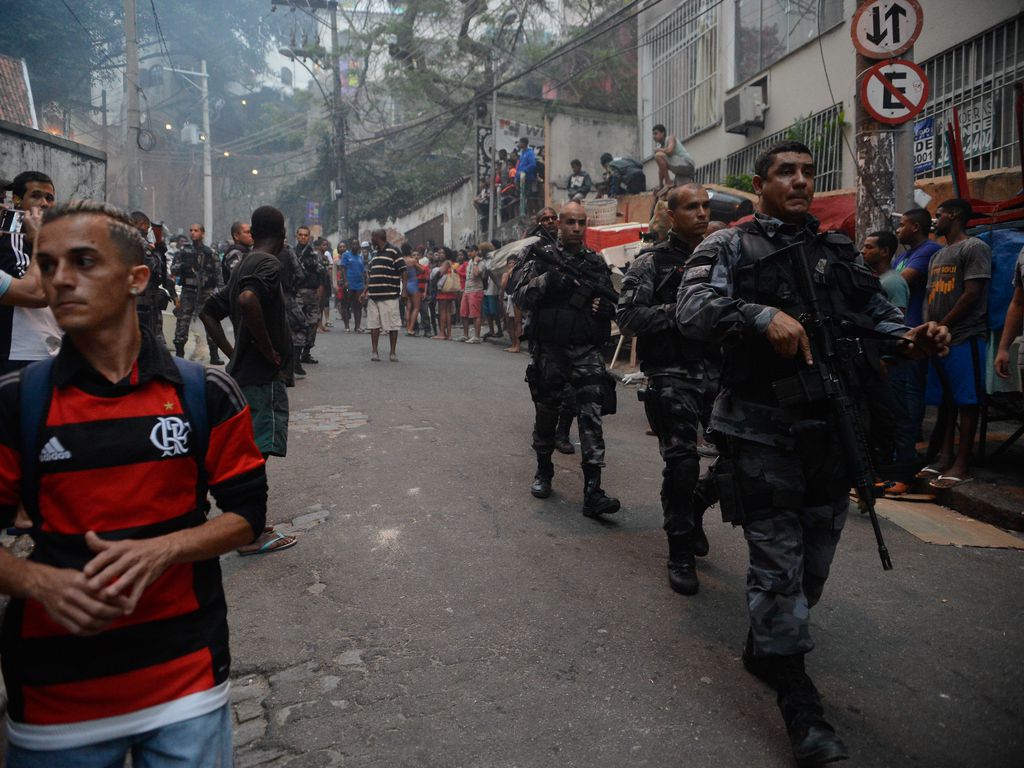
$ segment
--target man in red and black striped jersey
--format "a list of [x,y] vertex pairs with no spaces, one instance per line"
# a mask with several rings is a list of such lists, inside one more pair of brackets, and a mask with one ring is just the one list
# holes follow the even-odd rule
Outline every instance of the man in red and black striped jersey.
[[[211,367],[190,386],[183,383],[197,369],[177,366],[164,346],[138,324],[134,299],[149,282],[141,238],[125,214],[101,203],[87,201],[54,208],[46,214],[35,244],[43,288],[66,339],[49,372],[46,403],[38,425],[23,423],[22,407],[33,398],[21,384],[48,362],[0,378],[0,509],[9,519],[20,500],[31,515],[34,552],[23,561],[0,549],[0,592],[12,596],[0,638],[0,652],[9,698],[7,766],[119,765],[130,751],[139,765],[156,753],[185,765],[231,765],[228,627],[218,556],[253,540],[265,523],[267,488],[264,461],[255,444],[247,405],[234,381]],[[206,520],[208,490],[225,513]]]

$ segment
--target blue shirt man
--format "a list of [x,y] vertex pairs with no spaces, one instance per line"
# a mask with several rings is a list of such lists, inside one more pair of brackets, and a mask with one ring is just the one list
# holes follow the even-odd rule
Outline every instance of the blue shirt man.
[[517,177],[521,177],[525,175],[528,182],[535,181],[537,174],[537,163],[535,151],[530,147],[527,138],[521,138],[519,141],[520,152],[516,170]]
[[351,247],[344,252],[340,263],[345,275],[346,284],[350,291],[362,291],[365,287],[365,261],[361,252],[354,251]]

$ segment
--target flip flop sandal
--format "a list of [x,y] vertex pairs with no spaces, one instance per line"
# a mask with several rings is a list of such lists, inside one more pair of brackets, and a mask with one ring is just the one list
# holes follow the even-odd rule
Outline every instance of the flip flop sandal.
[[[248,556],[269,553],[289,548],[293,546],[297,543],[297,538],[293,536],[287,536],[276,531],[262,533],[257,541],[245,548],[240,548],[237,553],[241,556]],[[257,546],[258,541],[262,538],[267,537],[267,540]]]
[[933,488],[940,490],[950,489],[965,483],[970,482],[973,478],[960,478],[950,475],[940,475],[939,477],[929,482],[928,485]]
[[922,479],[937,478],[941,476],[942,472],[932,466],[926,466],[915,474],[915,479]]

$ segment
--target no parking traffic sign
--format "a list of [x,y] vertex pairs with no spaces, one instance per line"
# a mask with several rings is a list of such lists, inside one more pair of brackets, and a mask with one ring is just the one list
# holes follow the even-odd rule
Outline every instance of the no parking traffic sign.
[[923,22],[923,12],[918,0],[870,0],[858,7],[854,15],[850,29],[854,45],[861,54],[869,58],[878,59],[894,57],[906,51],[913,45],[920,33]]
[[923,109],[929,93],[929,83],[924,71],[914,63],[904,60],[897,59],[877,64],[870,68],[861,80],[860,93],[861,103],[871,116],[878,121],[890,125],[897,125],[909,121]]

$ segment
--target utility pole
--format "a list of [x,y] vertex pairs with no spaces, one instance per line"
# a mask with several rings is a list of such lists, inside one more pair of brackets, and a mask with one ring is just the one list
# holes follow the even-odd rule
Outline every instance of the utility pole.
[[203,218],[205,230],[210,242],[214,242],[213,222],[211,145],[209,105],[209,87],[206,59],[200,63],[200,83],[202,107],[203,153]]
[[333,83],[333,118],[335,137],[335,159],[336,171],[335,194],[337,225],[339,245],[348,237],[348,214],[349,202],[346,185],[346,134],[345,115],[343,106],[340,65],[340,52],[337,20],[338,4],[337,0],[329,0],[328,5],[330,12]]
[[497,78],[495,62],[496,54],[492,51],[489,66],[491,73],[491,108],[490,112],[491,120],[491,177],[489,181],[489,186],[488,237],[488,241],[494,242],[496,219],[499,214],[499,207],[496,198],[499,183],[498,179],[504,180],[506,172],[504,168],[498,168],[497,139]]
[[[332,117],[335,176],[333,187],[339,244],[348,237],[349,200],[346,177],[346,124],[344,103],[342,97],[341,72],[340,68],[341,56],[337,18],[339,4],[337,0],[298,0],[303,7],[312,10],[329,10],[331,34],[331,57],[333,103],[328,105]],[[272,0],[272,5],[292,7],[297,4],[296,0]]]
[[128,204],[130,209],[137,210],[141,205],[141,173],[138,142],[140,127],[139,93],[138,88],[139,70],[136,22],[136,0],[124,0],[126,47],[126,61],[125,84],[127,126],[126,136],[125,153]]
[[[872,231],[893,231],[893,215],[913,207],[914,191],[912,137],[909,122],[896,125],[882,123],[871,114],[860,98],[855,98],[855,143],[858,168],[856,194],[856,241],[859,246]],[[878,8],[872,8],[877,28],[867,41],[874,43],[895,39],[900,16],[890,12],[882,16]],[[862,93],[862,82],[871,66],[878,64],[885,54],[868,56],[858,49],[855,60],[855,71],[859,73],[856,88],[858,94]],[[892,57],[898,54],[905,60],[912,60],[912,48],[901,47],[894,50]],[[875,4],[875,0],[858,0],[858,8]],[[854,18],[853,27],[868,8],[864,8]],[[856,30],[852,30],[857,48]]]

